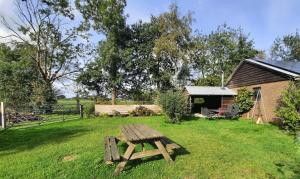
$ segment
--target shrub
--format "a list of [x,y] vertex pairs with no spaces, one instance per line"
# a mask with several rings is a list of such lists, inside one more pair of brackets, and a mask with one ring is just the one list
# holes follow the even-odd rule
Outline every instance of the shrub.
[[116,117],[117,116],[121,116],[121,113],[119,111],[113,110],[112,111],[112,116]]
[[129,116],[136,116],[135,110],[131,110],[129,111],[128,112]]
[[143,106],[139,106],[134,109],[136,110],[129,111],[129,115],[132,116],[151,116],[155,114],[153,111]]
[[283,124],[285,129],[295,131],[300,125],[300,82],[290,82],[289,86],[287,90],[283,91],[281,98],[280,98],[278,107],[276,111],[277,116],[283,119]]
[[164,112],[168,117],[169,118],[169,122],[174,123],[180,122],[187,113],[188,101],[187,96],[182,93],[183,92],[177,91],[168,91],[168,92],[160,94],[159,101],[159,103],[162,108]]
[[84,114],[88,117],[92,117],[91,116],[95,115],[95,105],[93,104],[88,104],[83,106],[83,110]]
[[247,112],[253,107],[254,103],[252,99],[253,93],[245,88],[242,88],[238,90],[238,93],[236,97],[235,98],[235,102],[237,105],[239,109],[240,114]]
[[99,117],[109,117],[111,116],[107,113],[101,113],[100,112]]

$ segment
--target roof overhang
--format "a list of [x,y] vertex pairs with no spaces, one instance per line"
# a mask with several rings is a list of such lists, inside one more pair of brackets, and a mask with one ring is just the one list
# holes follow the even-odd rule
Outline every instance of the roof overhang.
[[195,96],[234,96],[238,94],[233,90],[230,89],[226,87],[208,86],[186,86],[185,88],[189,95],[192,96],[192,95]]

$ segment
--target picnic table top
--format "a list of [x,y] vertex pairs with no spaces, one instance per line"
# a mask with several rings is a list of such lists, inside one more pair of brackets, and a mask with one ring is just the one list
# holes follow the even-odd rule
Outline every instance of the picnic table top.
[[142,124],[128,124],[130,125],[125,125],[121,127],[121,131],[123,135],[127,141],[135,142],[139,141],[155,139],[159,138],[164,137],[161,133],[151,128],[146,125]]

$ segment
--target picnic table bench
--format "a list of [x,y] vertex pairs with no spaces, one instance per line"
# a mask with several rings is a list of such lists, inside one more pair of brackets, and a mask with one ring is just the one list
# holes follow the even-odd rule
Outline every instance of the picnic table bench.
[[[170,155],[174,152],[174,149],[180,148],[180,146],[157,131],[145,125],[141,124],[132,124],[126,125],[121,127],[121,135],[118,137],[113,137],[111,136],[105,137],[105,152],[104,159],[107,164],[110,164],[116,162],[121,162],[117,166],[115,170],[114,174],[117,175],[123,170],[126,164],[129,160],[133,160],[157,155],[162,155],[166,161],[172,162],[173,161]],[[118,141],[122,141],[126,142],[128,146],[125,152],[122,156],[119,153],[117,146]],[[146,150],[144,146],[145,142],[157,147],[156,148],[158,149]],[[142,151],[138,152],[134,152],[137,145],[139,145],[140,143],[142,147]]]

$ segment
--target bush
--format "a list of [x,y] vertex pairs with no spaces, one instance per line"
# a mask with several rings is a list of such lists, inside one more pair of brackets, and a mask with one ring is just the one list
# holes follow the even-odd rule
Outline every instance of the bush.
[[100,112],[99,117],[109,117],[111,116],[107,113],[101,113]]
[[300,82],[290,82],[290,84],[287,90],[283,91],[282,95],[280,99],[278,107],[276,111],[277,116],[283,119],[283,124],[285,129],[293,131],[300,127]]
[[159,99],[159,103],[162,108],[164,112],[168,117],[169,118],[169,122],[174,123],[180,122],[187,113],[188,101],[187,96],[182,93],[183,92],[178,91],[172,92],[174,91],[168,91],[168,92],[160,94]]
[[129,111],[129,115],[132,116],[151,116],[155,114],[153,111],[143,106],[139,106],[134,109],[136,110]]
[[84,114],[88,117],[92,117],[91,116],[95,115],[95,105],[93,104],[88,104],[83,106],[83,110]]
[[117,116],[121,116],[121,113],[119,111],[113,110],[112,111],[112,116],[116,117]]
[[253,93],[245,88],[242,88],[238,90],[238,93],[236,97],[235,98],[235,102],[238,106],[240,114],[247,112],[253,107],[254,103],[252,99]]

